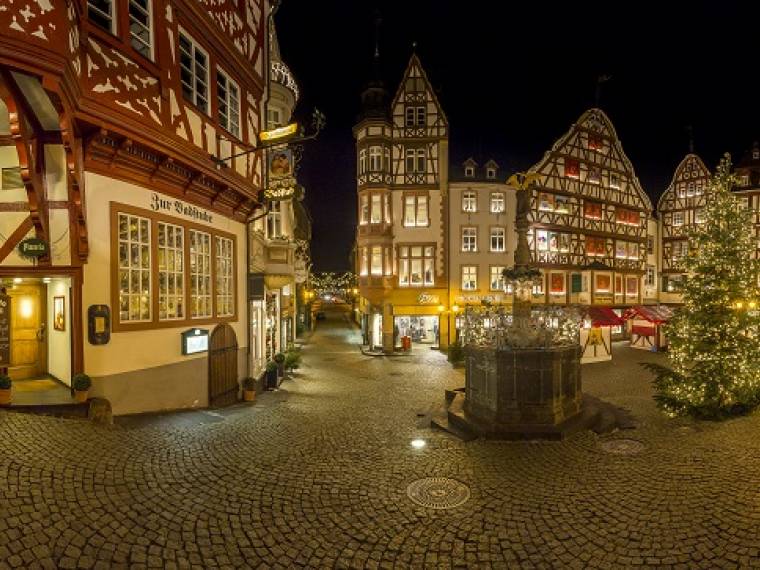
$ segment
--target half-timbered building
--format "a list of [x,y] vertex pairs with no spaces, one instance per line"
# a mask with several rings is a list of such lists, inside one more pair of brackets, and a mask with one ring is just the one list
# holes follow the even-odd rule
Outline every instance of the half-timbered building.
[[0,276],[13,311],[3,364],[14,378],[49,378],[68,385],[74,373],[85,372],[93,378],[93,395],[109,398],[116,414],[213,404],[237,397],[239,376],[246,374],[247,336],[245,282],[246,221],[254,213],[262,180],[261,152],[246,152],[256,145],[261,122],[261,107],[265,86],[267,0],[67,0],[6,3],[0,13],[0,158],[3,177],[0,193]]
[[665,303],[681,303],[680,287],[684,274],[681,262],[688,253],[688,234],[698,224],[702,222],[702,211],[704,207],[710,176],[710,172],[700,157],[693,153],[688,153],[676,168],[671,183],[659,199],[658,208],[660,235],[660,300]]
[[448,180],[448,122],[418,57],[412,55],[396,93],[389,105],[384,84],[377,78],[369,83],[362,95],[362,113],[354,129],[357,151],[358,227],[356,237],[356,261],[366,342],[389,353],[407,337],[413,342],[444,346],[448,345],[448,329],[441,317],[448,295],[446,247],[446,191]]
[[533,302],[551,304],[575,304],[606,305],[620,308],[645,301],[647,297],[656,298],[655,287],[645,288],[647,267],[656,265],[656,226],[652,218],[652,204],[642,188],[609,118],[600,109],[590,109],[584,113],[531,170],[540,176],[531,194],[531,226],[529,241],[533,261],[543,274],[542,283],[534,288]]
[[737,163],[734,171],[737,181],[734,190],[740,197],[744,204],[750,211],[753,227],[752,231],[756,241],[756,256],[760,259],[760,142],[755,141],[752,146],[742,157]]

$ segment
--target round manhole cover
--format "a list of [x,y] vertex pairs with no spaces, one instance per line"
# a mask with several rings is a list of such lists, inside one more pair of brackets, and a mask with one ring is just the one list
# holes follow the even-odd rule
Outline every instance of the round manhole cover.
[[454,479],[443,477],[430,477],[417,480],[411,483],[407,489],[407,494],[410,499],[417,504],[426,507],[436,509],[451,509],[459,506],[465,503],[470,497],[470,490],[468,486]]
[[637,454],[644,450],[645,446],[639,441],[631,439],[614,439],[610,440],[604,441],[599,444],[603,451],[613,454],[624,455],[632,455]]

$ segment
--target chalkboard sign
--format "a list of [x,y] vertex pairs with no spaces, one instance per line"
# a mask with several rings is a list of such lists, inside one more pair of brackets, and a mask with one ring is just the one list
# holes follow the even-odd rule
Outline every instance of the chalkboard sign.
[[0,294],[0,367],[6,367],[10,365],[10,333],[11,311],[11,300],[8,295]]

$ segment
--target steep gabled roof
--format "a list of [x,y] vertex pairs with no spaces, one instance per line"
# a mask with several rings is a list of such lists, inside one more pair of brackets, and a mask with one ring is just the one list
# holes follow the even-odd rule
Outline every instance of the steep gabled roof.
[[410,59],[401,81],[392,102],[392,108],[403,102],[402,98],[405,91],[407,79],[411,77],[420,77],[423,81],[426,89],[437,108],[441,119],[446,127],[448,127],[448,121],[445,113],[441,105],[424,69],[416,53],[413,53]]
[[696,177],[689,174],[689,178],[710,177],[710,172],[700,157],[694,153],[688,153],[682,160],[676,168],[673,176],[669,185],[659,198],[657,206],[659,212],[663,203],[675,189],[676,182],[686,180],[686,173],[696,170],[699,174]]

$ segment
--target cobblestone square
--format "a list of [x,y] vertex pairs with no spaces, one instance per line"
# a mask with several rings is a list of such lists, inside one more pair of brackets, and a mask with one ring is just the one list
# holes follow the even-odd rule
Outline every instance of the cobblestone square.
[[[562,443],[463,442],[428,427],[430,410],[442,403],[444,389],[463,385],[463,372],[452,368],[439,352],[417,347],[411,356],[369,358],[358,351],[359,336],[340,315],[330,315],[304,346],[304,367],[278,391],[259,395],[255,405],[123,419],[108,428],[78,421],[0,412],[0,568],[238,568],[242,567],[433,568],[739,567],[760,566],[760,420],[756,415],[718,424],[666,419],[652,403],[648,374],[637,363],[664,360],[663,355],[617,346],[613,361],[583,367],[585,392],[631,410],[638,428],[600,437],[586,431]],[[448,477],[466,485],[471,495],[461,506],[446,510],[421,507],[406,495],[411,482],[427,477]],[[608,453],[601,442],[623,438],[639,442],[626,453]],[[410,445],[414,439],[424,440],[423,448]]]

